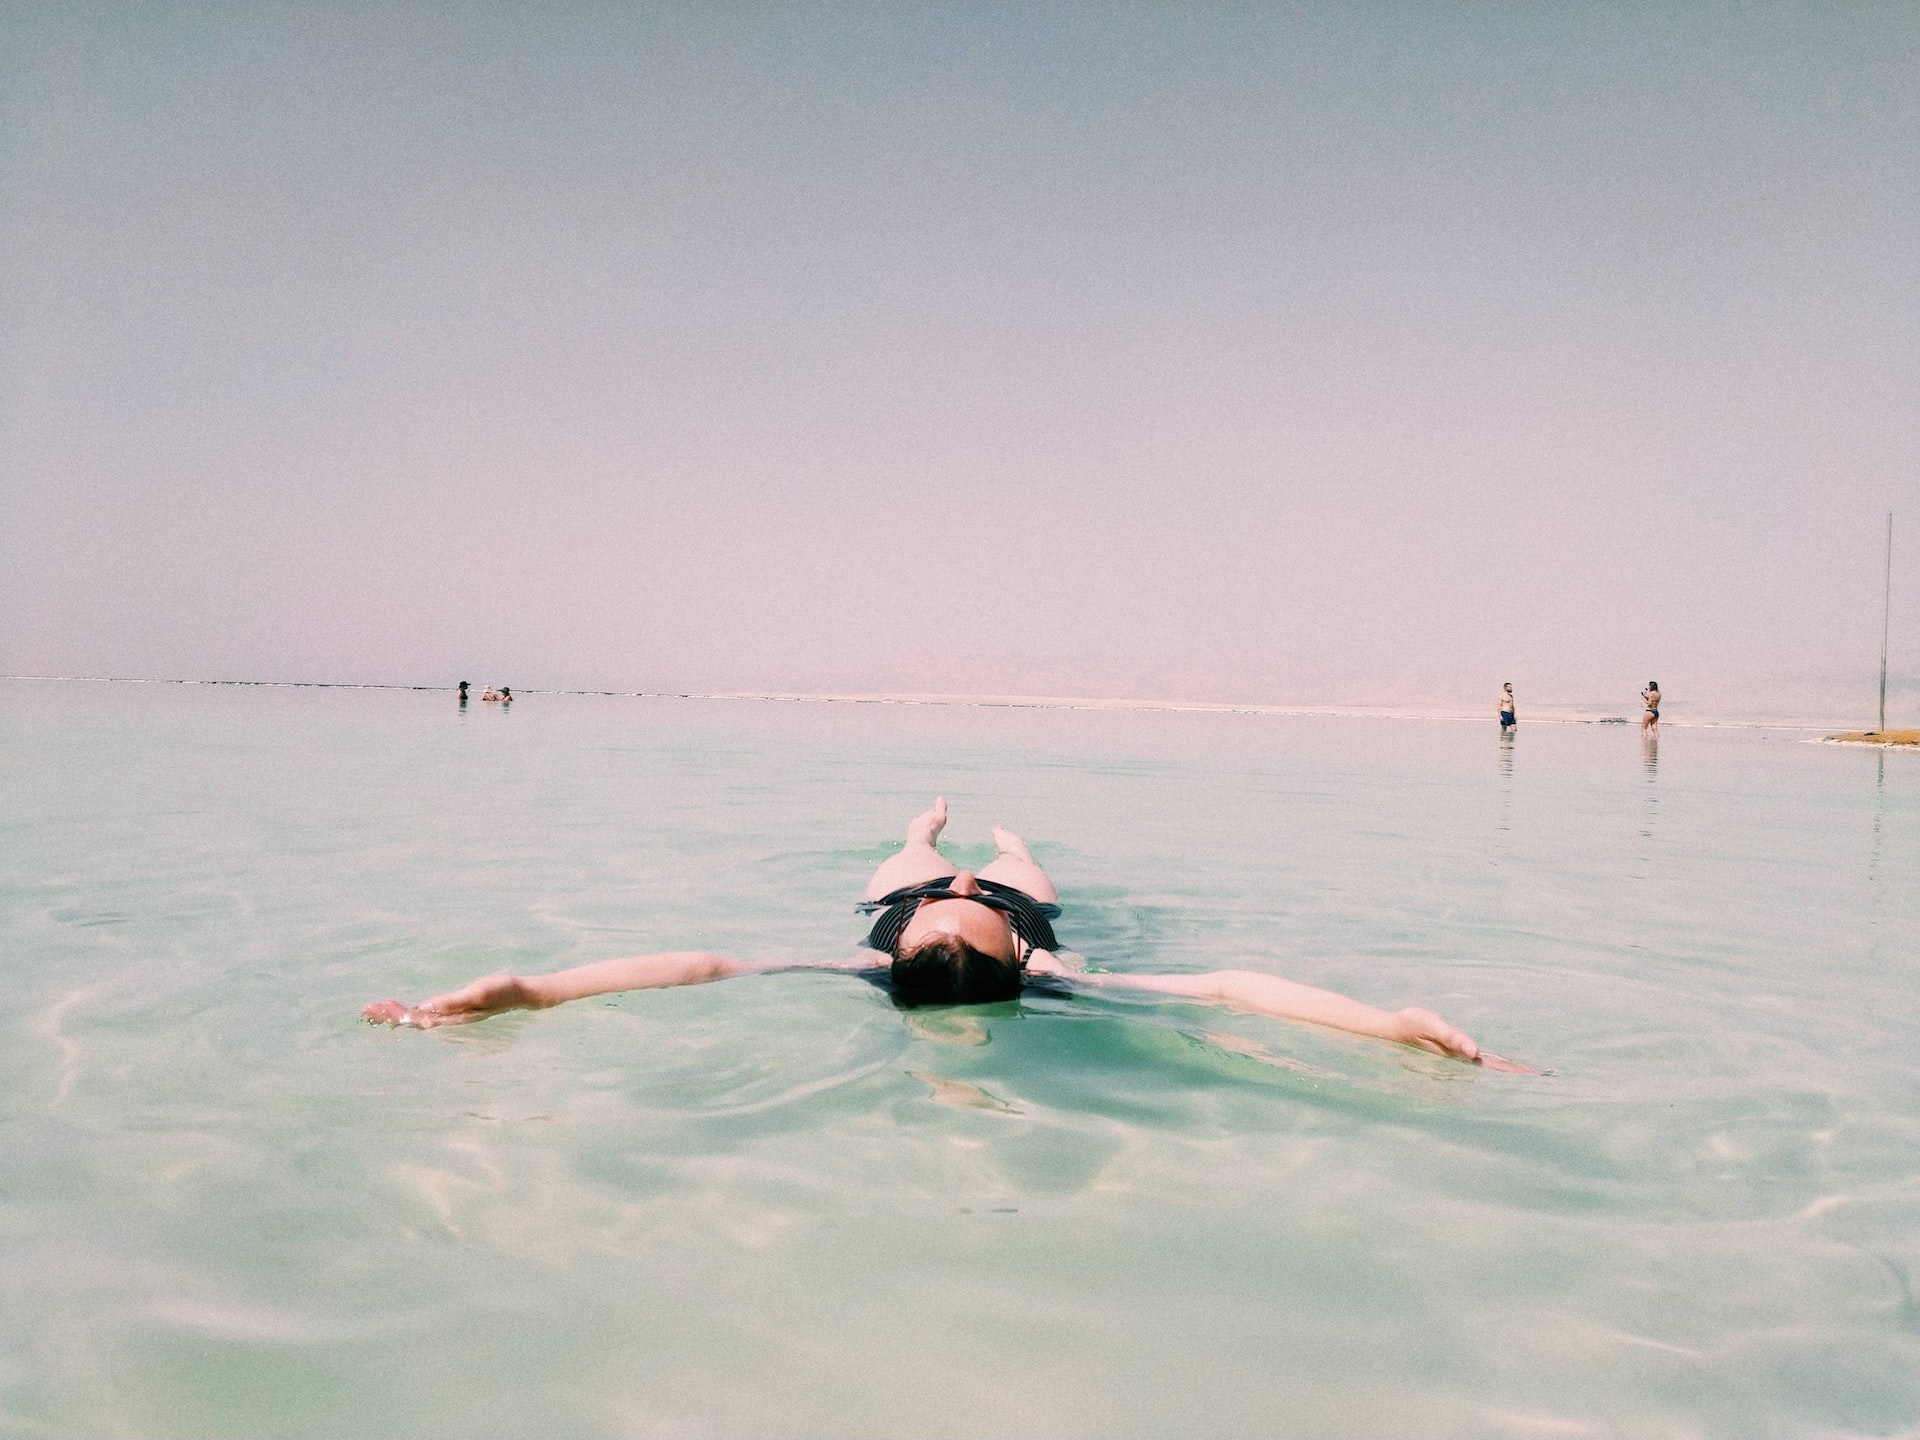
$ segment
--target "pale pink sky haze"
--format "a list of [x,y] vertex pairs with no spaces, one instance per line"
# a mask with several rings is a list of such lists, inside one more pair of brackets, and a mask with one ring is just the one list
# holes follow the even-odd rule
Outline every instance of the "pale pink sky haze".
[[1896,510],[1892,720],[1920,724],[1920,6],[1710,6],[142,6],[15,3],[0,10],[0,672],[698,690],[973,691],[1263,702],[1482,705],[1510,678],[1527,703],[1629,705],[1651,676],[1682,713],[1872,722],[1886,512]]

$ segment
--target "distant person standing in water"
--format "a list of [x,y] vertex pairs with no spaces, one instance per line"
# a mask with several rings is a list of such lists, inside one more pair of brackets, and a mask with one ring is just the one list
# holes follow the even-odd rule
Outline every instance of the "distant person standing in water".
[[458,685],[458,703],[460,708],[464,709],[469,704],[469,682],[462,680]]
[[1658,723],[1661,695],[1657,681],[1651,680],[1642,693],[1645,710],[1642,723],[1644,728],[1650,728]]
[[499,698],[503,704],[511,704],[513,697],[510,687],[503,686]]
[[1509,731],[1515,728],[1517,724],[1515,709],[1515,701],[1511,682],[1506,682],[1502,688],[1502,693],[1499,699],[1499,715],[1500,725],[1503,732]]

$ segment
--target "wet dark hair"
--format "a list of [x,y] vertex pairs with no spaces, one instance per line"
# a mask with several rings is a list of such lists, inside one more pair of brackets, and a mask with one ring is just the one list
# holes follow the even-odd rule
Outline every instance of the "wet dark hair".
[[1658,682],[1650,680],[1647,688],[1653,690],[1659,690]]
[[1014,998],[1022,987],[1023,968],[1016,958],[984,954],[956,936],[944,935],[928,940],[909,953],[896,953],[890,969],[894,997],[902,1004],[975,1004]]

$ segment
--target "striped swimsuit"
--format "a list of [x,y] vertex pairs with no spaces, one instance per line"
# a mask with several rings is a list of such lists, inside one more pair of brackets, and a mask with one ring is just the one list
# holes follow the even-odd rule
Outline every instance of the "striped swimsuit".
[[858,908],[865,913],[879,912],[864,945],[886,954],[893,954],[900,937],[922,900],[966,899],[1006,914],[1014,933],[1032,949],[1055,951],[1059,946],[1050,922],[1062,912],[1057,904],[1038,902],[1016,888],[983,878],[977,881],[981,894],[956,897],[950,889],[951,876],[896,890],[876,901],[863,902]]

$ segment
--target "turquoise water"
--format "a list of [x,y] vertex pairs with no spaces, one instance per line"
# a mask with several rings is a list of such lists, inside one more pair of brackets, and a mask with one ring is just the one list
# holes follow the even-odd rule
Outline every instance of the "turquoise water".
[[[1506,746],[1490,723],[523,697],[510,713],[427,694],[12,683],[0,687],[0,959],[10,993],[0,1033],[0,1429],[19,1435],[1885,1434],[1920,1427],[1920,1005],[1920,756],[1814,745],[1781,733],[1668,729],[1652,753],[1630,727],[1528,725]],[[1423,1002],[1546,1076],[1499,1076],[1383,1044],[1149,998],[1057,998],[908,1017],[858,979],[798,973],[602,1000],[427,1034],[358,1024],[364,1000],[421,996],[491,969],[539,970],[648,949],[700,946],[760,957],[847,954],[864,876],[933,793],[951,798],[953,853],[984,861],[991,821],[1021,829],[1062,886],[1062,938],[1100,968],[1264,968],[1391,1006]]]

